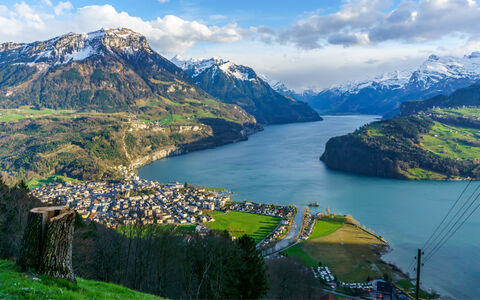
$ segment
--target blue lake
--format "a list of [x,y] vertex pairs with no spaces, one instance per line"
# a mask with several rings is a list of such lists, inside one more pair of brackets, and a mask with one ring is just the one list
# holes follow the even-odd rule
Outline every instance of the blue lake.
[[[421,247],[467,184],[463,182],[407,181],[367,177],[329,170],[319,159],[329,138],[351,132],[361,126],[374,120],[375,116],[326,116],[324,122],[303,123],[267,126],[264,131],[251,136],[247,141],[157,161],[139,169],[139,177],[151,180],[188,182],[194,184],[226,188],[238,196],[237,200],[248,200],[257,202],[298,205],[300,214],[309,202],[318,202],[321,206],[313,211],[324,211],[327,206],[338,214],[351,214],[364,225],[386,238],[394,249],[385,256],[385,260],[394,263],[405,271],[416,254],[416,249]],[[423,268],[422,281],[424,288],[432,288],[444,295],[467,299],[480,298],[480,287],[477,283],[480,277],[480,210],[449,241]],[[480,183],[474,182],[471,188]]]

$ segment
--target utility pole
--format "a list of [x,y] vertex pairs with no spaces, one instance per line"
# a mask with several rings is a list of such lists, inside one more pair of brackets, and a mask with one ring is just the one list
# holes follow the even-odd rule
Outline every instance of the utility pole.
[[418,249],[417,260],[417,270],[416,285],[416,295],[415,299],[418,300],[419,298],[420,280],[420,270],[422,265],[421,262],[421,257],[422,253],[421,249]]

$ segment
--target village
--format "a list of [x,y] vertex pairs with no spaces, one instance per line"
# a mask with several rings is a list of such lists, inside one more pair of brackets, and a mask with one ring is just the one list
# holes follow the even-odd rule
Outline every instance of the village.
[[84,218],[115,228],[119,225],[173,224],[177,225],[200,224],[215,221],[209,212],[214,211],[235,211],[277,217],[281,218],[279,225],[258,245],[264,247],[284,236],[289,229],[297,208],[290,206],[280,206],[247,202],[231,202],[231,193],[177,182],[171,182],[164,184],[154,181],[143,180],[136,176],[132,176],[120,181],[100,182],[67,182],[46,186],[32,190],[33,195],[39,198],[42,202],[57,205],[67,205],[75,210]]
[[[43,202],[56,205],[67,205],[77,211],[82,218],[101,223],[109,227],[115,228],[120,225],[147,225],[151,224],[196,225],[196,231],[202,234],[210,231],[206,224],[215,220],[211,213],[215,211],[226,212],[233,211],[281,218],[278,226],[261,241],[257,244],[257,248],[266,249],[271,248],[288,233],[298,209],[294,206],[282,206],[250,202],[236,202],[231,200],[232,194],[223,190],[206,188],[185,183],[171,182],[163,184],[156,181],[143,180],[136,176],[131,176],[123,180],[118,181],[80,182],[67,182],[46,186],[32,190],[33,195],[37,197]],[[380,280],[374,282],[349,283],[338,281],[327,266],[311,267],[315,277],[319,279],[325,286],[334,290],[348,291],[356,295],[388,295],[393,287]],[[319,213],[315,215],[308,213],[308,208],[302,219],[302,225],[296,239],[296,243],[307,240],[312,236],[317,220],[324,218],[329,214]],[[401,291],[396,291],[397,295],[401,295]]]

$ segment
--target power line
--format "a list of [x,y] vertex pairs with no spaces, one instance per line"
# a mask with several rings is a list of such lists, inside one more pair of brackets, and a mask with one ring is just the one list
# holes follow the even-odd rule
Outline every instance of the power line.
[[[455,214],[442,229],[434,239],[433,239],[431,244],[426,246],[423,250],[426,251],[434,242],[434,241],[442,236],[447,229],[449,233],[458,222],[458,218],[457,220],[453,226],[451,228],[450,226],[452,223],[462,211],[463,209],[463,212],[462,217],[466,212],[470,207],[471,207],[478,197],[478,194],[470,204],[469,206],[465,211],[464,208],[474,196],[477,192],[480,187],[478,184],[476,188],[473,192],[467,199],[463,204],[457,211]],[[438,244],[440,242],[437,242],[437,243],[434,247],[435,248]],[[448,234],[447,232],[445,235]]]
[[462,197],[470,185],[472,181],[473,180],[470,180],[463,190],[460,195],[451,207],[440,223],[435,229],[428,239],[427,240],[422,247],[423,250],[431,240],[438,230],[443,224],[453,210],[454,208]]
[[[480,203],[477,204],[477,205],[470,213],[462,222],[448,237],[441,245],[436,248],[432,249],[432,251],[425,260],[425,262],[429,261],[438,251],[441,248],[447,243],[450,239],[467,221],[475,212],[479,207],[480,209]],[[463,217],[468,210],[467,208],[462,216]],[[475,199],[476,201],[480,195],[480,192]],[[469,209],[471,206],[471,205],[468,207]]]
[[[472,181],[473,180],[470,180],[457,198],[453,205],[451,206],[449,210],[440,223],[435,229],[424,244],[422,248],[425,249],[425,248],[430,241],[434,241],[435,239],[431,240],[444,223],[448,217],[465,193],[470,185]],[[406,270],[408,271],[406,272],[415,271],[415,266],[416,258],[417,257],[413,258]],[[441,234],[442,233],[438,234],[441,235]]]

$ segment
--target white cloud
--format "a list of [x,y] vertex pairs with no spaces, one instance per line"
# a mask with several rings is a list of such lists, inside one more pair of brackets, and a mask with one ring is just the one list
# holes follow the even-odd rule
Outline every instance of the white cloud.
[[158,0],[158,2],[164,4],[162,3],[166,3],[170,1],[168,0]]
[[110,5],[95,5],[82,7],[75,10],[70,2],[60,2],[53,9],[55,15],[36,11],[26,3],[22,2],[11,8],[0,6],[0,41],[29,41],[45,39],[68,32],[86,32],[104,28],[126,27],[145,35],[156,50],[166,53],[181,53],[198,42],[229,43],[240,40],[247,31],[234,24],[228,24],[224,26],[208,26],[196,21],[188,21],[173,15],[168,15],[152,20],[146,20],[130,15],[126,12],[120,12]]
[[73,9],[73,5],[68,1],[62,2],[62,1],[58,3],[56,7],[55,5],[54,11],[56,15],[60,15],[67,11],[69,11]]
[[[352,0],[343,5],[338,12],[325,15],[314,15],[296,22],[290,28],[270,34],[269,39],[275,38],[279,43],[290,43],[304,49],[311,49],[320,48],[330,44],[347,46],[375,44],[388,41],[396,41],[404,43],[414,43],[436,41],[448,36],[461,36],[472,39],[480,39],[480,22],[480,8],[476,0],[422,0],[416,1],[404,0],[394,7],[391,1],[373,0]],[[260,39],[265,40],[265,36],[261,34]]]

